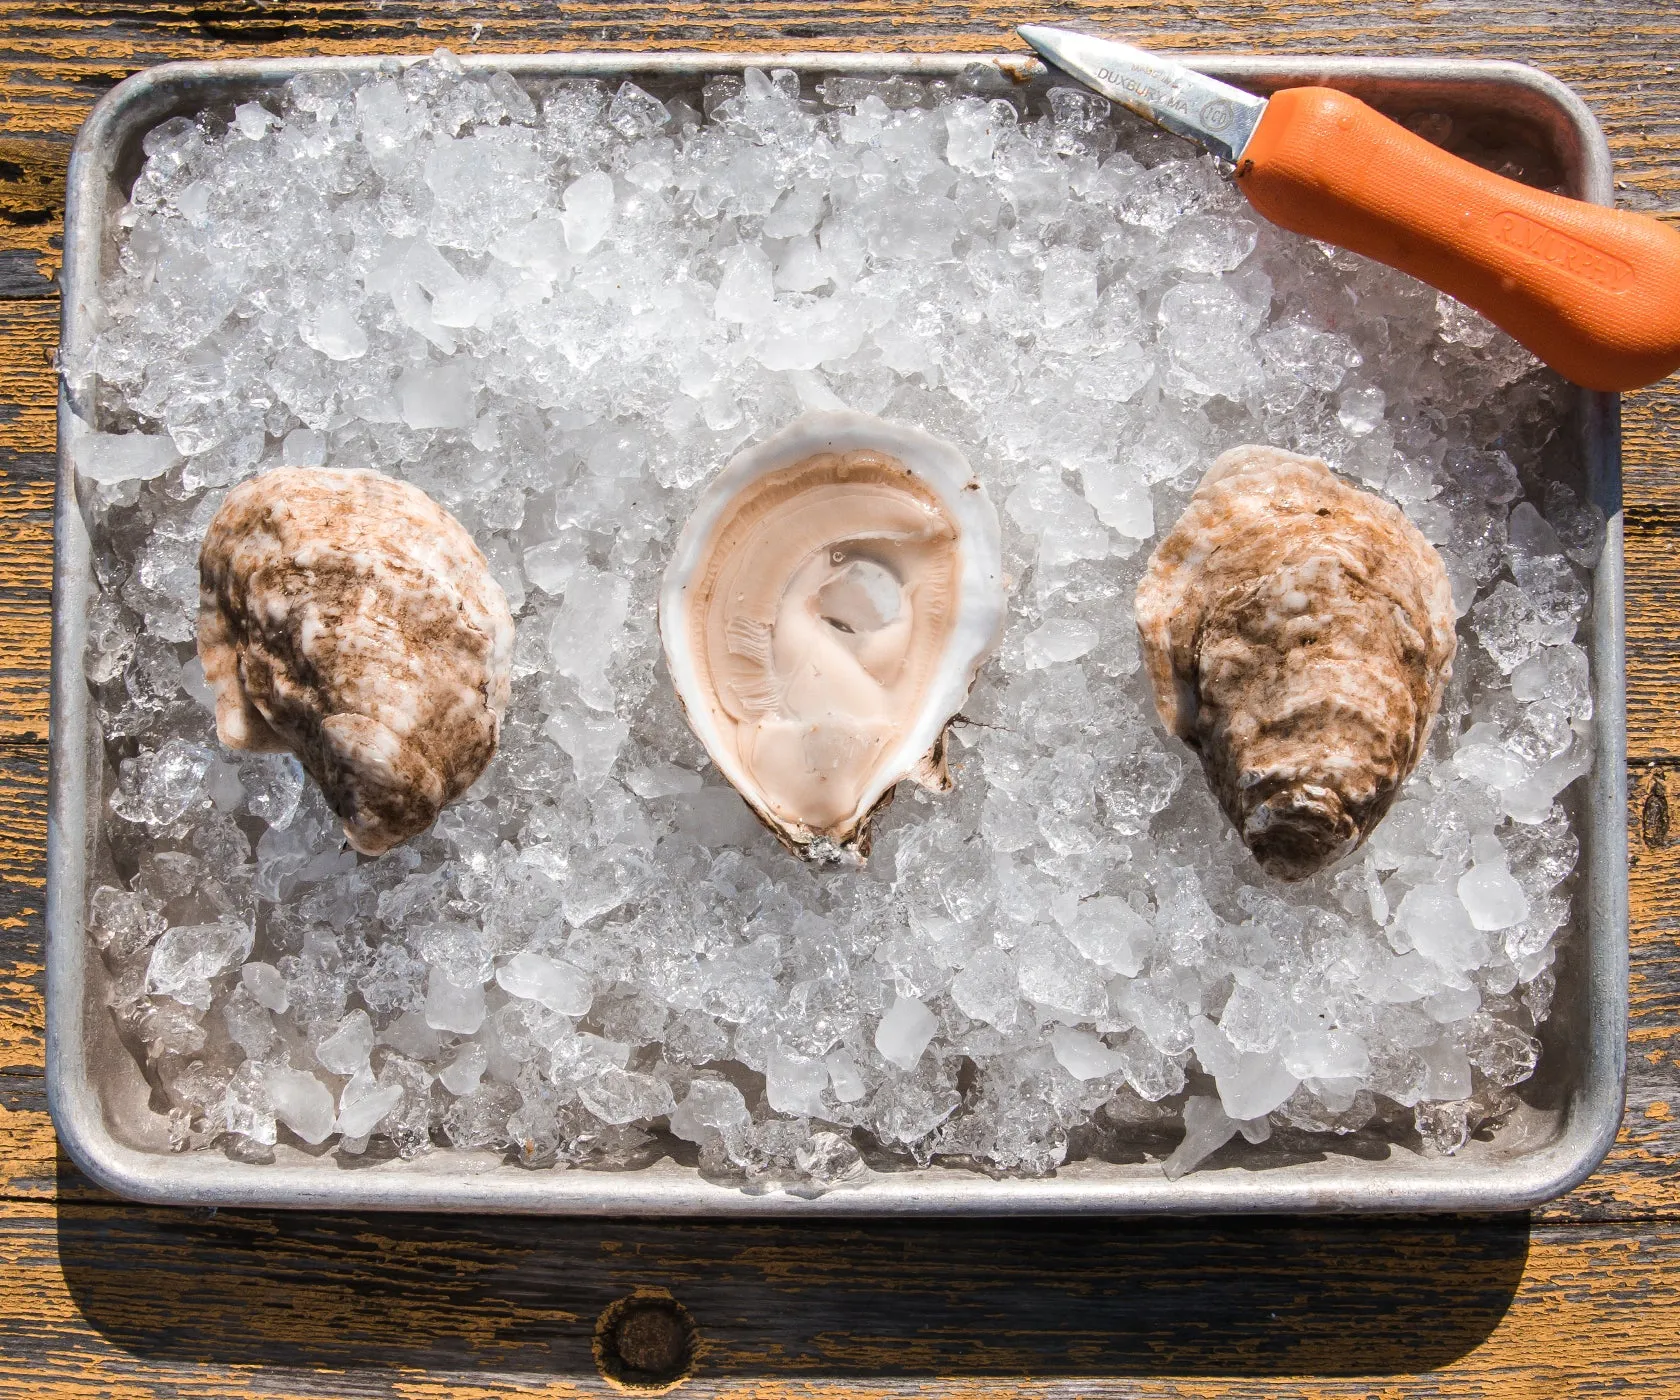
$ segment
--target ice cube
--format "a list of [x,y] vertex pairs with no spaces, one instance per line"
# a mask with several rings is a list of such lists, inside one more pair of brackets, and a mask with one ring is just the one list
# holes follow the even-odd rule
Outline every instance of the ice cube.
[[1442,967],[1452,970],[1465,970],[1481,966],[1491,954],[1489,943],[1472,921],[1466,906],[1452,889],[1441,885],[1424,885],[1406,891],[1396,911],[1395,926],[1405,935],[1416,950]]
[[1344,389],[1338,399],[1338,422],[1351,437],[1360,438],[1368,436],[1382,423],[1387,404],[1383,390],[1373,385],[1355,384]]
[[251,141],[260,140],[275,123],[274,117],[258,102],[254,101],[240,104],[234,108],[234,125],[242,136]]
[[284,1013],[288,1008],[288,993],[284,977],[273,965],[265,962],[250,962],[241,967],[241,982],[259,1004],[276,1013]]
[[457,429],[469,426],[474,420],[474,403],[476,390],[470,365],[464,361],[452,360],[445,363],[407,369],[401,374],[396,387],[403,420],[409,427],[417,429]]
[[899,995],[877,1025],[874,1037],[875,1046],[885,1060],[905,1071],[915,1069],[938,1028],[937,1019],[919,999]]
[[327,301],[320,305],[302,321],[299,333],[304,343],[334,361],[343,362],[359,359],[367,354],[370,342],[354,308],[343,301]]
[[853,1103],[863,1098],[867,1090],[857,1066],[850,1053],[841,1048],[826,1054],[823,1063],[828,1073],[831,1090],[836,1100],[843,1105]]
[[1138,973],[1154,939],[1153,927],[1124,900],[1113,896],[1101,896],[1078,902],[1067,918],[1058,917],[1067,938],[1079,952],[1111,973],[1132,977]]
[[282,443],[282,463],[287,466],[314,467],[322,465],[326,454],[326,440],[324,434],[308,428],[296,428],[287,434]]
[[483,985],[476,983],[464,986],[454,982],[444,970],[433,966],[428,977],[424,1014],[425,1024],[435,1030],[467,1035],[474,1034],[485,1019],[485,1002]]
[[618,87],[607,113],[607,122],[629,141],[640,141],[654,135],[670,123],[670,113],[662,102],[632,82],[625,81]]
[[1457,881],[1457,897],[1475,929],[1494,931],[1508,928],[1522,921],[1528,915],[1528,900],[1521,887],[1502,862],[1477,863]]
[[672,1134],[689,1142],[703,1143],[720,1135],[733,1135],[747,1127],[751,1121],[743,1096],[733,1084],[721,1079],[697,1077],[692,1082],[685,1098],[668,1116]]
[[778,1046],[771,1054],[766,1071],[766,1096],[770,1107],[777,1112],[801,1115],[824,1116],[823,1093],[829,1082],[829,1071],[821,1060],[805,1057]]
[[1100,1078],[1116,1072],[1124,1066],[1124,1057],[1114,1052],[1095,1035],[1066,1026],[1058,1026],[1051,1036],[1051,1044],[1056,1061],[1076,1079],[1085,1080]]
[[587,1013],[595,997],[589,978],[571,964],[528,951],[518,952],[495,972],[497,984],[511,995],[535,1001],[552,1011],[571,1016],[581,1016]]
[[366,1011],[358,1008],[347,1014],[330,1035],[323,1039],[316,1048],[316,1057],[324,1067],[335,1074],[352,1075],[369,1063],[370,1055],[375,1043],[375,1036],[371,1020]]
[[1099,634],[1095,626],[1082,619],[1048,619],[1030,634],[1025,640],[1025,658],[1028,669],[1039,669],[1054,664],[1075,660],[1089,652],[1097,644]]
[[771,315],[775,304],[774,271],[766,255],[756,247],[744,244],[727,260],[716,297],[715,312],[721,320],[747,323],[764,320]]
[[348,1081],[341,1092],[336,1127],[347,1138],[359,1138],[373,1132],[403,1099],[403,1087],[397,1083],[383,1083],[376,1079],[369,1067],[363,1066]]
[[1238,1133],[1238,1124],[1227,1114],[1218,1098],[1207,1096],[1193,1096],[1186,1100],[1183,1111],[1185,1137],[1163,1163],[1163,1171],[1170,1180],[1176,1180],[1194,1169]]
[[270,1065],[264,1069],[264,1084],[276,1117],[305,1142],[314,1145],[322,1143],[333,1130],[336,1116],[333,1095],[314,1075],[284,1066]]
[[612,177],[603,171],[594,171],[582,176],[567,186],[562,197],[563,209],[560,219],[568,249],[575,254],[589,254],[600,244],[610,230],[613,222],[615,195]]
[[145,985],[149,993],[171,996],[194,992],[197,987],[245,960],[254,944],[253,930],[247,925],[230,921],[175,927],[164,933],[153,946],[147,966]]
[[79,431],[72,434],[71,454],[77,471],[92,481],[107,485],[151,479],[162,475],[181,460],[182,455],[170,436],[139,433],[111,433]]
[[565,600],[547,635],[548,651],[556,672],[574,681],[585,704],[598,711],[612,712],[616,696],[607,674],[614,652],[614,645],[628,615],[630,591],[627,579],[581,565],[566,586]]
[[608,1065],[578,1086],[579,1101],[605,1123],[626,1124],[666,1116],[676,1108],[670,1085],[652,1075]]
[[1103,523],[1128,539],[1147,540],[1155,534],[1154,505],[1148,485],[1130,465],[1107,459],[1081,466],[1083,493]]
[[439,1072],[439,1080],[450,1093],[458,1095],[470,1094],[477,1087],[488,1066],[488,1054],[484,1045],[473,1039],[463,1044],[452,1061]]

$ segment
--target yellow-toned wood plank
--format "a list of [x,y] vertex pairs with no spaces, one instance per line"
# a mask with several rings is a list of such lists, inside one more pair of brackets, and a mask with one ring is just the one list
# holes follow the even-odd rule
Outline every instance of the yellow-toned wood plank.
[[879,1222],[861,1225],[562,1222],[183,1213],[100,1206],[14,1203],[0,1211],[0,1305],[9,1321],[0,1357],[0,1398],[183,1394],[191,1397],[399,1395],[454,1400],[491,1395],[602,1395],[588,1341],[600,1310],[636,1288],[664,1288],[691,1313],[701,1334],[697,1375],[679,1394],[781,1397],[939,1396],[1154,1397],[1461,1397],[1465,1400],[1545,1400],[1608,1392],[1621,1380],[1642,1399],[1680,1394],[1680,1227],[1530,1226],[1521,1217],[1485,1220]]
[[[54,300],[0,300],[0,740],[45,739],[48,734],[54,449],[56,429],[56,381],[51,359],[58,341],[58,301]],[[0,171],[4,166],[5,143],[0,142]],[[4,279],[4,262],[0,259],[0,282]]]
[[56,440],[56,379],[52,361],[59,339],[57,300],[0,300],[0,452],[35,454],[53,452]]
[[73,132],[93,100],[129,72],[168,59],[328,53],[423,53],[442,43],[463,52],[534,51],[596,47],[623,49],[939,49],[980,52],[1020,49],[1012,26],[1026,20],[1081,23],[1166,47],[1514,58],[1543,65],[1579,88],[1608,124],[1631,193],[1652,178],[1672,184],[1680,142],[1680,119],[1662,97],[1672,86],[1653,62],[1680,42],[1680,23],[1670,8],[1633,0],[1539,10],[1513,5],[1475,7],[1404,0],[1312,0],[1287,6],[1231,0],[1168,9],[1144,0],[1058,0],[1054,3],[1006,5],[980,0],[856,0],[816,7],[800,0],[753,0],[737,5],[576,0],[556,5],[444,3],[398,0],[375,4],[290,4],[269,0],[216,4],[82,4],[51,8],[10,0],[0,5],[0,26],[9,38],[1,57],[0,129],[23,135]]
[[[0,741],[20,739],[43,741],[47,738],[50,701],[50,682],[43,660],[51,655],[51,620],[44,604],[29,596],[19,597],[0,587]],[[5,568],[7,549],[0,548],[0,569]],[[41,584],[37,591],[45,598],[51,585]],[[0,514],[0,530],[6,525]]]
[[1668,788],[1677,778],[1665,765],[1629,765],[1630,936],[1630,1038],[1627,1053],[1627,1107],[1617,1140],[1602,1168],[1577,1190],[1535,1212],[1542,1219],[1680,1217],[1680,1111],[1680,974],[1680,830],[1680,785],[1675,785],[1675,830],[1670,837],[1667,814]]
[[1680,552],[1675,549],[1680,523],[1680,388],[1672,382],[1623,398],[1623,438],[1627,627],[1628,752],[1631,760],[1659,759],[1680,760],[1680,707],[1673,702],[1680,687]]
[[59,269],[66,170],[70,143],[63,138],[54,140],[0,139],[0,297],[50,298],[58,294],[54,277]]
[[58,1194],[92,1194],[93,1188],[77,1173],[63,1169],[46,1104],[44,1065],[44,936],[46,769],[44,746],[0,744],[0,1197],[48,1197]]

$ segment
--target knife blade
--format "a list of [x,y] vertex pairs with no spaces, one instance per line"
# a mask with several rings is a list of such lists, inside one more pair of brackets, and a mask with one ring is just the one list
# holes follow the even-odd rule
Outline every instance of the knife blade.
[[1234,167],[1235,182],[1258,212],[1286,229],[1360,253],[1411,274],[1480,311],[1557,371],[1588,388],[1618,392],[1654,383],[1680,367],[1680,233],[1647,216],[1565,198],[1498,176],[1436,147],[1347,93],[1316,86],[1285,88],[1265,99],[1206,76],[1183,64],[1122,43],[1048,26],[1025,25],[1017,32],[1048,62],[1109,99],[1203,146]]
[[1197,142],[1233,166],[1262,118],[1267,100],[1138,48],[1072,31],[1037,25],[1022,25],[1016,31],[1044,58],[1106,97],[1166,129]]

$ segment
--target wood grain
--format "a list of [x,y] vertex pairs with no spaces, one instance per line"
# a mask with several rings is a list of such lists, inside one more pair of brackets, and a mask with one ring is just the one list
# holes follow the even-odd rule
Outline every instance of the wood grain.
[[1680,10],[1667,4],[1437,0],[1225,0],[1168,8],[1135,0],[1009,6],[976,0],[845,0],[841,3],[414,3],[29,4],[0,3],[0,626],[0,1397],[414,1396],[604,1395],[588,1349],[595,1315],[634,1287],[665,1287],[694,1313],[704,1340],[698,1374],[679,1393],[760,1397],[968,1396],[1261,1397],[1552,1397],[1613,1392],[1680,1398],[1680,708],[1671,700],[1680,681],[1680,389],[1660,387],[1624,398],[1632,916],[1629,1111],[1609,1162],[1588,1184],[1529,1219],[801,1225],[629,1224],[166,1212],[108,1203],[57,1151],[45,1109],[41,1059],[42,949],[56,283],[68,143],[91,104],[127,73],[162,60],[293,53],[529,51],[560,47],[1003,50],[1017,21],[1075,19],[1164,47],[1505,57],[1539,63],[1576,87],[1607,127],[1622,203],[1680,220],[1680,80],[1663,56],[1680,51]]
[[[0,742],[21,739],[45,740],[48,732],[52,526],[56,385],[51,359],[59,338],[57,289],[49,300],[0,300]],[[61,209],[54,213],[55,226],[63,221]]]
[[[703,1339],[696,1377],[681,1393],[803,1397],[999,1393],[1067,1396],[1558,1397],[1635,1376],[1640,1397],[1680,1395],[1680,1232],[1674,1227],[1529,1227],[1521,1218],[1357,1221],[884,1223],[868,1225],[627,1224],[183,1213],[82,1205],[17,1205],[0,1220],[0,1304],[12,1319],[0,1367],[0,1397],[129,1394],[360,1396],[596,1393],[588,1337],[598,1312],[635,1288],[666,1288],[691,1311]],[[53,1358],[52,1388],[30,1362]]]
[[0,297],[33,298],[57,296],[56,275],[61,244],[61,219],[69,144],[67,140],[21,140],[0,138]]

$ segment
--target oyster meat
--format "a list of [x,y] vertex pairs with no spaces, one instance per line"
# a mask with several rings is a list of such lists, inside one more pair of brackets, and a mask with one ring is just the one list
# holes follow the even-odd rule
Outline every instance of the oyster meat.
[[1156,548],[1136,594],[1136,621],[1158,712],[1165,727],[1197,748],[1214,793],[1264,870],[1283,880],[1303,879],[1357,847],[1380,821],[1422,754],[1450,677],[1457,643],[1449,579],[1439,555],[1397,507],[1338,480],[1323,462],[1265,446],[1242,446],[1222,454],[1205,476],[1177,524]]
[[505,595],[468,532],[423,491],[367,469],[279,468],[231,489],[206,533],[200,552],[199,656],[215,696],[218,737],[232,749],[294,751],[342,821],[352,847],[376,855],[429,826],[443,805],[469,788],[494,755],[509,694],[513,627]]
[[861,859],[867,855],[869,818],[906,776],[938,790],[950,786],[944,762],[944,735],[999,634],[1005,610],[999,521],[993,504],[958,450],[922,431],[852,412],[811,413],[731,461],[702,495],[678,540],[661,586],[659,626],[670,674],[691,725],[725,778],[790,850],[813,859]]

